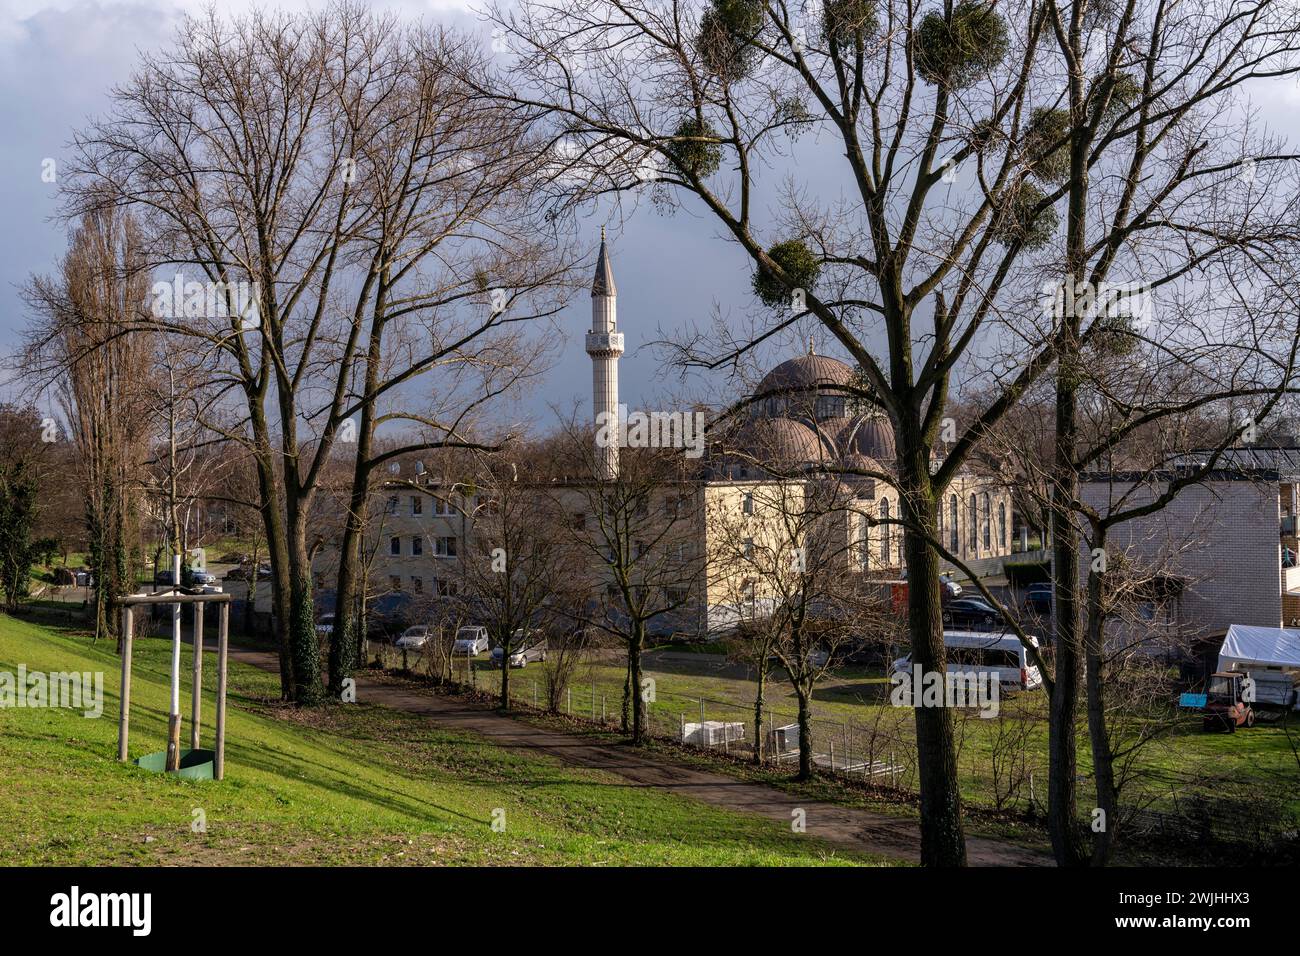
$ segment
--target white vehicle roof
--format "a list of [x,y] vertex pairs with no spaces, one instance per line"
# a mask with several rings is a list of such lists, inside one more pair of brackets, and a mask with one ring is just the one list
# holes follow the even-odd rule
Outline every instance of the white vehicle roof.
[[[949,631],[945,630],[943,636],[945,646],[971,648],[1018,648],[1023,646],[1020,640],[1015,634],[999,632],[959,631]],[[1028,635],[1030,643],[1034,646],[1038,646],[1037,638],[1032,635]]]

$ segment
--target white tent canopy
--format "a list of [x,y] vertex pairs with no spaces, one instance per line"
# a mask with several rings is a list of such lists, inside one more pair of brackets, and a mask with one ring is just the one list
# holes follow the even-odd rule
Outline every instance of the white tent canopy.
[[1218,670],[1223,671],[1241,668],[1235,665],[1271,666],[1286,668],[1300,668],[1300,630],[1256,626],[1230,625],[1219,655]]

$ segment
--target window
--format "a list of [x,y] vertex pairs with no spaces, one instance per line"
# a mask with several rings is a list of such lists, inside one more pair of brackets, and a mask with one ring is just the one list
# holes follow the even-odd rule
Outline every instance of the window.
[[419,535],[411,537],[411,555],[418,556],[423,554],[423,540]]
[[390,585],[392,590],[397,591],[402,591],[402,580],[400,576],[390,576]]
[[1009,542],[1006,515],[1006,502],[999,502],[998,509],[998,538],[1001,549],[1009,550]]
[[455,557],[457,554],[457,538],[447,536],[445,537],[438,537],[433,539],[434,548],[433,555],[440,557]]
[[870,523],[866,515],[860,517],[860,529],[859,560],[861,570],[865,571],[869,569],[870,540]]
[[983,545],[984,549],[987,551],[991,550],[992,523],[991,506],[991,498],[988,492],[984,492],[982,496]]
[[978,552],[978,525],[977,502],[976,495],[970,494],[968,504],[968,547],[973,552]]
[[754,504],[752,492],[746,492],[743,497],[742,508],[743,513],[747,515],[752,515],[754,512]]
[[745,560],[752,561],[754,556],[754,543],[753,538],[746,538],[743,542],[743,555]]
[[950,550],[955,553],[959,550],[960,545],[959,530],[959,507],[957,495],[951,494],[949,501],[950,535]]
[[586,526],[586,515],[581,512],[575,512],[572,516],[571,523],[573,530],[584,530]]
[[748,606],[752,612],[755,602],[755,585],[752,580],[748,580],[742,583],[741,592],[741,599],[743,604]]
[[419,515],[423,513],[423,496],[415,495],[410,498],[412,516],[413,515]]
[[395,536],[390,539],[390,555],[401,555],[401,539]]
[[640,559],[646,553],[646,545],[644,541],[640,540],[635,540],[633,543],[633,556],[634,560]]
[[418,576],[412,576],[411,581],[412,591],[417,594],[423,594],[423,579]]
[[892,527],[888,522],[890,515],[890,504],[888,499],[882,499],[880,503],[881,532],[880,558],[885,565],[889,564],[891,556],[891,535]]
[[435,497],[433,500],[433,514],[440,516],[449,516],[454,514],[454,508],[449,500]]
[[671,606],[679,606],[687,603],[689,599],[689,588],[682,586],[671,586],[666,589],[667,600]]
[[398,506],[398,497],[394,495],[388,498],[385,507],[385,513],[391,515],[396,514]]

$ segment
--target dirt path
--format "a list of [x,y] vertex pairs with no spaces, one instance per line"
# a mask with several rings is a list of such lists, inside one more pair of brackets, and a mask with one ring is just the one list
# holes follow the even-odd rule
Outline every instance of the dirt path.
[[[371,681],[362,676],[357,679],[357,699],[432,718],[439,727],[476,733],[505,748],[549,754],[569,764],[612,772],[640,786],[656,787],[728,809],[754,813],[789,824],[794,809],[805,810],[807,833],[846,849],[910,861],[919,862],[920,829],[915,822],[860,809],[807,800],[768,785],[744,781],[722,774],[697,769],[627,747],[549,730],[499,714],[485,706],[416,689]],[[1051,865],[1048,855],[999,840],[968,836],[967,849],[971,866],[1028,866]],[[273,653],[231,647],[232,658],[268,670],[279,672],[278,660]]]

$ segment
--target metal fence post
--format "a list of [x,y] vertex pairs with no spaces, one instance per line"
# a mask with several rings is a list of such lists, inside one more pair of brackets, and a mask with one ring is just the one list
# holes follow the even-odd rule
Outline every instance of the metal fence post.
[[194,603],[193,663],[191,722],[191,749],[198,750],[200,746],[200,729],[202,674],[202,660],[204,617],[204,605],[202,601]]

